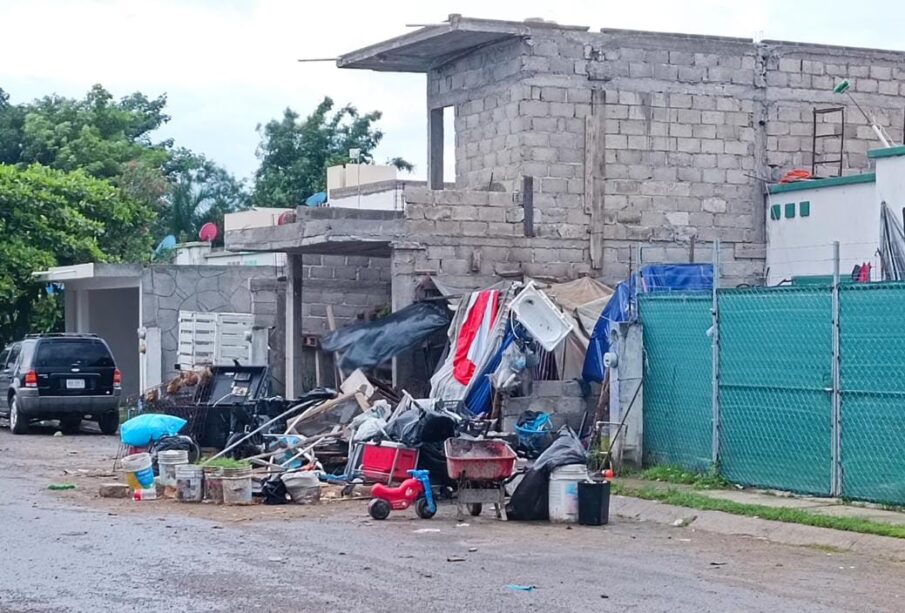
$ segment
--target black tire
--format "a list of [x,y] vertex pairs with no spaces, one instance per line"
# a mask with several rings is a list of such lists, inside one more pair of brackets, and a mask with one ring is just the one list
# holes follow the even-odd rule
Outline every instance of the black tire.
[[98,424],[101,431],[104,435],[112,435],[116,434],[119,424],[119,415],[118,411],[112,411],[107,413],[101,414],[98,418]]
[[415,506],[416,514],[422,519],[429,519],[433,518],[436,513],[436,507],[432,510],[428,509],[428,504],[426,498],[418,498]]
[[391,507],[389,503],[382,499],[372,499],[368,506],[368,510],[371,517],[376,520],[384,520],[388,518],[391,511]]
[[13,434],[19,435],[28,433],[29,427],[27,418],[20,413],[18,409],[16,397],[13,395],[9,402],[9,418],[10,429]]
[[482,503],[469,503],[466,505],[470,515],[476,517],[481,515],[483,508]]
[[60,424],[60,429],[66,434],[75,434],[79,432],[82,416],[78,414],[66,414],[59,420]]

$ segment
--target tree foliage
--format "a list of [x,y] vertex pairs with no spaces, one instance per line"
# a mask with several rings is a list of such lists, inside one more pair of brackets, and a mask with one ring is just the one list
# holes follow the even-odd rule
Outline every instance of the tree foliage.
[[20,337],[29,331],[54,329],[59,323],[60,313],[58,306],[31,277],[31,273],[53,266],[93,262],[130,261],[148,253],[151,247],[150,235],[147,230],[154,219],[154,212],[147,206],[131,200],[108,182],[88,176],[81,171],[65,172],[36,165],[22,168],[0,164],[0,233],[4,238],[0,246],[0,339],[6,342]]
[[[256,205],[290,207],[302,204],[307,197],[325,189],[327,167],[351,162],[349,149],[359,149],[361,163],[372,163],[374,151],[383,137],[383,132],[373,125],[381,118],[380,110],[361,115],[354,106],[347,105],[334,111],[334,101],[327,96],[307,118],[300,120],[299,114],[287,107],[282,118],[257,127],[262,140],[256,152],[261,162],[256,174],[253,200]],[[410,170],[413,166],[400,158],[391,160],[397,167]]]
[[222,228],[223,218],[226,213],[242,210],[248,207],[249,197],[242,182],[237,180],[224,169],[205,157],[185,149],[178,149],[167,163],[165,175],[169,178],[170,188],[165,196],[167,213],[161,220],[160,233],[173,234],[179,240],[196,240],[201,226],[211,221]]

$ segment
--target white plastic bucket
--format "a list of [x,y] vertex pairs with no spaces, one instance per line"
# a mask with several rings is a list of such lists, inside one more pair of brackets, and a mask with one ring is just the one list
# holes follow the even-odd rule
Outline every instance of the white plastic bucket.
[[311,471],[299,471],[297,472],[283,474],[281,478],[286,487],[292,501],[298,504],[317,504],[320,500],[320,481],[316,473]]
[[578,523],[578,483],[588,479],[588,472],[585,464],[571,464],[554,469],[550,474],[548,501],[550,522],[569,523]]
[[184,450],[164,450],[157,454],[158,469],[161,484],[164,489],[164,495],[168,497],[174,497],[176,494],[177,482],[176,470],[177,466],[188,464],[188,451]]
[[203,500],[217,504],[223,504],[223,497],[222,480],[224,469],[219,467],[203,467],[203,489],[204,493]]
[[141,500],[151,500],[156,498],[156,489],[150,454],[146,453],[139,453],[122,457],[121,463],[128,484],[136,495],[134,499]]
[[225,469],[222,479],[223,502],[227,505],[245,505],[252,504],[252,482],[250,469]]
[[201,466],[186,464],[180,464],[175,466],[176,484],[176,499],[182,502],[201,502],[203,495],[203,475]]

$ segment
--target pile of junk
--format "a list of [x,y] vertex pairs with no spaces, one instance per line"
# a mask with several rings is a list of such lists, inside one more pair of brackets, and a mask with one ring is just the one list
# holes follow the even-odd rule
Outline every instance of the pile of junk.
[[[644,280],[644,270],[612,289],[588,277],[567,283],[505,282],[478,291],[460,292],[431,280],[433,295],[387,316],[341,328],[320,340],[322,349],[333,354],[338,388],[318,387],[293,400],[269,395],[269,371],[261,366],[204,366],[182,372],[171,382],[146,394],[140,414],[121,425],[122,465],[135,500],[169,496],[181,501],[232,504],[310,504],[337,499],[369,498],[368,512],[376,520],[412,506],[419,517],[431,518],[441,504],[455,505],[457,517],[476,516],[492,505],[498,519],[543,520],[601,525],[607,522],[614,447],[631,406],[618,423],[608,421],[608,368],[604,365],[612,326],[632,319],[635,293],[655,284],[672,289],[661,269]],[[552,405],[548,411],[526,410],[506,425],[501,409],[505,397],[529,395],[535,381],[572,380],[597,383],[599,394],[577,424],[567,424]],[[436,344],[443,337],[442,353],[434,356],[429,391],[416,395],[388,384],[378,376],[395,357]],[[679,273],[681,289],[706,277],[706,264]]]

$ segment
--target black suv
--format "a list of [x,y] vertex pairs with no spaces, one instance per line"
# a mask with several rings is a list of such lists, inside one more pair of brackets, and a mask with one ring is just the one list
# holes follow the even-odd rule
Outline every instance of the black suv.
[[116,368],[111,351],[104,340],[92,334],[48,334],[44,335],[30,335],[6,348],[0,355],[0,411],[8,418],[11,430],[15,435],[28,432],[30,420],[59,419],[63,431],[76,432],[81,420],[87,416],[97,421],[103,434],[114,434],[119,424],[119,403],[121,391],[121,372]]

